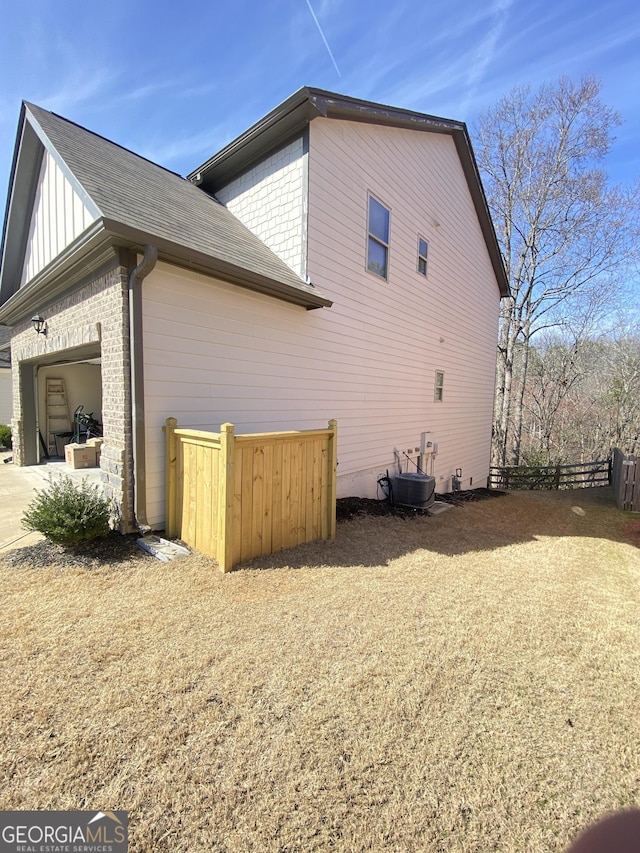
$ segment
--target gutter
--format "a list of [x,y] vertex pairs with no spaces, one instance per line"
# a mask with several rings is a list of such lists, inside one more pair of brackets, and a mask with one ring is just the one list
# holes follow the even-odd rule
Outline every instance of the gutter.
[[143,326],[142,309],[142,290],[140,286],[145,277],[153,270],[157,262],[158,254],[157,247],[152,244],[146,244],[142,261],[130,272],[128,284],[131,402],[133,463],[134,516],[140,532],[148,532],[150,528],[147,518],[146,507],[146,476],[145,472],[146,462],[145,439],[144,402]]

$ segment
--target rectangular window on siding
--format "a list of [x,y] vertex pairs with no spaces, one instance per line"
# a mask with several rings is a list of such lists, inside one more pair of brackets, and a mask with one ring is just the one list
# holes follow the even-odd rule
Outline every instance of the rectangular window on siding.
[[444,376],[444,372],[436,371],[435,374],[434,399],[437,402],[442,402],[443,400]]
[[419,236],[418,239],[418,248],[417,271],[421,274],[426,277],[427,275],[428,247],[428,242]]
[[370,194],[368,200],[368,235],[367,258],[367,270],[387,280],[388,274],[390,219],[390,211]]

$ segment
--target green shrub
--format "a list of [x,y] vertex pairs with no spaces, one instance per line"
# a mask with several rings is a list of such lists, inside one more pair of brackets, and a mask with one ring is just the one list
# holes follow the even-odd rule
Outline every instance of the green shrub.
[[4,424],[0,424],[0,447],[12,448],[12,434],[11,427]]
[[67,547],[71,547],[106,536],[110,530],[109,522],[111,511],[110,501],[103,496],[99,486],[83,481],[78,485],[74,484],[70,477],[64,477],[59,480],[51,482],[47,488],[37,492],[36,496],[23,515],[22,524],[27,530],[41,532],[50,542]]

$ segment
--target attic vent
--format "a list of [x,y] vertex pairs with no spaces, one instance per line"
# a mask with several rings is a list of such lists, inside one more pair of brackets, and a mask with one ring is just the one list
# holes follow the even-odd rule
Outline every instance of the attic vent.
[[407,473],[398,474],[393,481],[393,497],[396,504],[406,505],[416,508],[427,508],[433,504],[435,499],[435,477],[418,473]]

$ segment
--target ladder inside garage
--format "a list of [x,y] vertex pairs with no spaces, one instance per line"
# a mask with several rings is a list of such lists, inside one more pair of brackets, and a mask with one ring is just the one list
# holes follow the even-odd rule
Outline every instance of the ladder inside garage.
[[46,410],[47,432],[47,446],[49,455],[57,456],[56,433],[71,432],[71,425],[64,379],[46,377]]

